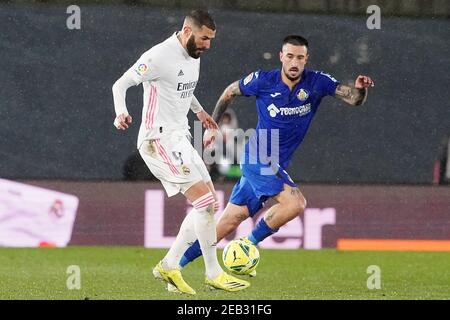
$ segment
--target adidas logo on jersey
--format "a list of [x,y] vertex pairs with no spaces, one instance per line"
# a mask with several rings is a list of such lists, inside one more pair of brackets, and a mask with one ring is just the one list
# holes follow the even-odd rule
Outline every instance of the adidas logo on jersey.
[[182,70],[180,68],[179,74],[178,72],[178,76],[183,76],[184,74]]

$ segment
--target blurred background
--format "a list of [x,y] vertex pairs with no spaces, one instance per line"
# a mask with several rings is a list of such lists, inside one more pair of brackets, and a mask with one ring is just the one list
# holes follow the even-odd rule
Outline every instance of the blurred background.
[[[148,238],[154,227],[155,195],[161,199],[164,224],[162,236],[174,237],[187,206],[183,197],[167,199],[137,153],[136,142],[142,105],[142,86],[131,88],[127,95],[128,108],[135,121],[126,133],[113,127],[114,113],[111,88],[114,82],[147,50],[181,28],[183,18],[190,9],[203,8],[209,9],[217,23],[217,34],[210,51],[202,57],[200,78],[195,94],[210,114],[218,98],[227,85],[258,69],[272,69],[280,66],[278,55],[282,39],[289,34],[300,34],[309,40],[310,68],[325,71],[344,83],[352,83],[359,74],[371,75],[377,85],[369,91],[368,103],[359,108],[349,108],[333,98],[324,99],[304,141],[294,158],[288,171],[303,191],[311,208],[336,208],[323,222],[319,246],[337,247],[340,238],[412,238],[450,240],[449,214],[450,194],[448,186],[437,186],[449,182],[450,89],[450,2],[443,0],[377,1],[373,0],[267,1],[260,0],[168,1],[0,1],[0,171],[5,198],[21,192],[6,188],[8,180],[75,195],[79,201],[70,244],[128,244],[158,246],[160,239],[153,243]],[[256,127],[257,117],[254,98],[237,98],[233,104],[228,125],[246,129]],[[231,166],[210,168],[226,204],[233,183],[240,175],[238,168]],[[371,14],[366,11],[370,5],[378,5],[381,11],[381,28],[370,30],[365,23]],[[68,6],[75,4],[80,8],[80,29],[67,29]],[[2,206],[4,214],[19,203],[28,201],[23,193],[19,202]],[[279,239],[278,244],[289,238],[305,236],[293,234]],[[48,207],[53,208],[56,200],[51,197]],[[190,113],[190,124],[196,118]]]

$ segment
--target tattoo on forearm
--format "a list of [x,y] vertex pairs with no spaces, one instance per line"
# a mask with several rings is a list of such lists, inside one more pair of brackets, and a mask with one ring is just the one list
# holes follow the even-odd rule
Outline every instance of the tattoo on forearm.
[[339,84],[341,85],[338,85],[335,92],[335,96],[340,99],[352,105],[358,106],[364,103],[366,99],[367,95],[367,88],[359,89],[350,86]]
[[235,82],[234,82],[226,88],[217,102],[214,110],[212,115],[213,119],[217,122],[219,122],[222,116],[225,112],[228,106],[231,102],[235,96],[241,95],[241,92],[239,88],[239,82],[237,81]]

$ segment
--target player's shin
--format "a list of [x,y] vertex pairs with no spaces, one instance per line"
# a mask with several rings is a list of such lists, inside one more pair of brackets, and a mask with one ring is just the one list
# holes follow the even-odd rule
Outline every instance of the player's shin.
[[195,232],[197,236],[204,259],[206,271],[206,276],[211,279],[217,277],[222,271],[217,258],[216,246],[217,242],[216,229],[216,224],[214,218],[214,214],[213,205],[215,200],[210,192],[193,202],[195,210],[194,219]]
[[192,209],[187,215],[183,221],[178,234],[174,242],[163,260],[163,267],[167,269],[174,269],[179,267],[179,263],[180,259],[185,251],[189,248],[190,244],[197,238],[195,231],[194,223],[195,215],[195,209]]

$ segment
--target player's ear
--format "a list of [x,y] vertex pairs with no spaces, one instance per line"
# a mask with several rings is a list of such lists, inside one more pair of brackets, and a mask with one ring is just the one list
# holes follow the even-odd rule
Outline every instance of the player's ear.
[[283,52],[281,50],[279,53],[279,58],[282,63],[283,56]]
[[188,37],[190,37],[192,30],[192,28],[188,25],[184,25],[182,30],[184,35]]

